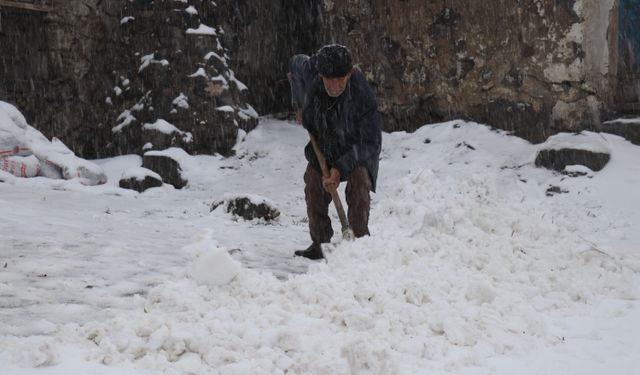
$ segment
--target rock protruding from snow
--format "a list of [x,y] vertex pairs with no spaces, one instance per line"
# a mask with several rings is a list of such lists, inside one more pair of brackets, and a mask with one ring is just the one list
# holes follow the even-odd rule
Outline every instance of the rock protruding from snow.
[[254,195],[245,195],[225,196],[224,200],[216,202],[212,205],[211,212],[223,205],[226,212],[241,217],[246,220],[262,219],[268,222],[273,220],[280,216],[280,212],[273,202],[266,198]]
[[184,179],[182,175],[182,169],[178,160],[172,157],[170,153],[166,153],[153,151],[149,151],[143,155],[143,167],[151,170],[160,175],[163,182],[173,185],[175,188],[180,189],[184,187],[188,184],[188,180]]
[[162,177],[155,172],[146,168],[138,167],[126,170],[123,174],[119,182],[119,186],[122,188],[134,190],[141,193],[150,188],[163,186]]
[[640,145],[640,117],[635,118],[623,118],[609,121],[602,123],[602,131],[609,133],[615,134],[621,136],[636,145]]
[[549,138],[541,147],[535,161],[535,165],[562,172],[568,167],[579,165],[587,167],[593,171],[599,171],[604,168],[610,159],[610,151],[606,143],[598,134],[590,132],[585,132],[578,134],[562,133]]
[[535,166],[541,166],[558,171],[564,171],[567,166],[578,165],[583,165],[594,171],[598,171],[604,168],[610,159],[610,155],[608,154],[594,152],[585,150],[573,149],[563,149],[559,150],[541,150],[538,155],[535,161]]

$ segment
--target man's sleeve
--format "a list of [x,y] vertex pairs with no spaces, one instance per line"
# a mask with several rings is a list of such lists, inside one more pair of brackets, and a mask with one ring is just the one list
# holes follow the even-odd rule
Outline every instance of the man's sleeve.
[[305,95],[308,84],[308,77],[310,73],[309,70],[309,62],[310,58],[306,55],[299,54],[292,57],[289,62],[289,70],[291,74],[290,78],[291,94],[291,100],[294,111],[300,111],[303,109],[305,102]]

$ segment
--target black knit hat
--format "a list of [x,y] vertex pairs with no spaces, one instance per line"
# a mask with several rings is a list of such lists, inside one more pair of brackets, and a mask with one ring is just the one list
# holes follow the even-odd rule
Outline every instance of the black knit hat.
[[337,78],[346,76],[352,67],[352,58],[348,49],[344,46],[336,44],[327,45],[319,49],[317,53],[317,64],[318,72],[323,76],[327,78]]

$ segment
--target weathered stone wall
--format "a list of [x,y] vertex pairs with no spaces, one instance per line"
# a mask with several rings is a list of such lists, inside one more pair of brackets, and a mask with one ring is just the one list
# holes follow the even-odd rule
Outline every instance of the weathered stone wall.
[[[42,92],[33,92],[37,96],[44,95],[45,101],[42,106],[30,106],[26,108],[29,115],[33,115],[33,124],[47,136],[59,138],[77,153],[86,157],[98,157],[110,155],[105,149],[111,137],[109,120],[109,115],[103,111],[104,95],[111,87],[108,68],[118,56],[115,52],[115,31],[119,25],[120,1],[81,0],[77,1],[66,1],[54,0],[44,28],[47,36],[47,48],[49,76],[47,84]],[[29,27],[39,29],[39,25],[31,23]],[[32,54],[37,54],[39,50],[32,50]]]
[[638,78],[621,73],[618,24],[620,4],[624,2],[629,10],[637,0],[495,0],[483,2],[456,0],[429,2],[418,0],[309,0],[278,4],[268,1],[222,1],[227,11],[223,17],[233,31],[230,43],[237,59],[236,65],[257,97],[254,99],[263,113],[289,110],[288,93],[282,85],[288,57],[295,53],[311,53],[325,43],[336,42],[348,45],[377,93],[385,130],[412,130],[423,124],[455,118],[463,118],[491,124],[536,142],[556,132],[598,128],[602,120],[618,115],[624,106],[620,94],[636,87]]
[[[227,51],[217,33],[214,6],[210,1],[130,0],[48,0],[49,7],[44,11],[5,6],[0,7],[2,26],[0,35],[0,99],[11,102],[24,112],[29,122],[49,137],[58,137],[81,156],[93,158],[179,145],[192,153],[230,153],[239,129],[250,130],[257,124],[256,114],[246,101],[246,89],[229,68]],[[145,128],[145,124],[153,124],[161,118],[176,126],[178,131],[165,133]],[[214,31],[207,29],[205,33],[187,33],[188,28],[196,29],[206,22]]]
[[286,112],[291,110],[289,86],[286,76],[288,60],[295,53],[312,53],[320,46],[321,10],[320,0],[223,0],[218,2],[218,19],[226,31],[225,40],[229,49],[233,51],[232,67],[235,71],[240,72],[247,85],[251,88],[250,101],[260,113]]
[[[632,24],[640,14],[634,7],[638,0],[493,0],[489,1],[443,0],[438,2],[417,0],[219,0],[214,2],[202,0],[50,0],[52,12],[44,13],[0,7],[0,98],[18,105],[30,122],[49,136],[57,136],[83,157],[100,157],[126,152],[139,152],[148,142],[155,148],[177,145],[194,152],[228,152],[239,127],[250,131],[256,119],[247,119],[251,102],[261,114],[290,111],[288,84],[285,79],[288,58],[295,53],[312,53],[325,43],[336,42],[348,45],[378,95],[384,130],[412,130],[423,124],[460,117],[500,127],[537,143],[555,132],[598,128],[601,121],[626,108],[638,108],[640,37]],[[177,126],[181,133],[166,135],[144,130],[144,124],[151,124],[161,118]],[[204,23],[216,29],[216,36],[188,35],[184,31]],[[245,90],[231,78],[237,75],[251,90]],[[150,56],[148,67],[140,69],[144,58]],[[232,112],[216,111],[220,106],[230,107]],[[181,104],[185,95],[189,111]],[[192,76],[201,67],[204,74]]]
[[36,86],[40,87],[48,81],[48,60],[46,54],[32,54],[25,46],[29,45],[37,49],[46,49],[47,45],[46,34],[43,29],[36,29],[28,26],[31,20],[43,24],[45,19],[45,13],[39,12],[31,12],[27,14],[21,11],[0,8],[0,45],[2,49],[0,56],[0,71],[2,75],[2,83],[0,87],[0,94],[5,97],[11,92],[23,93],[18,99],[23,103],[27,101],[27,92],[35,90]]
[[[561,0],[545,0],[473,2],[461,0],[446,0],[441,2],[372,0],[368,1],[342,1],[324,0],[324,39],[344,43],[352,48],[361,67],[377,90],[387,129],[412,129],[421,123],[460,117],[488,123],[499,128],[510,130],[532,141],[541,141],[554,132],[596,128],[599,124],[602,105],[607,105],[609,101],[604,75],[608,73],[606,27],[612,2]],[[589,47],[585,46],[585,32],[589,35]]]
[[[250,132],[257,124],[257,114],[246,101],[247,87],[236,78],[228,63],[230,52],[223,45],[221,37],[225,32],[216,22],[217,5],[209,1],[190,0],[186,1],[137,1],[125,3],[122,9],[123,17],[115,34],[119,47],[118,60],[108,66],[112,72],[112,91],[104,102],[116,111],[104,110],[117,116],[111,122],[115,132],[114,143],[117,153],[139,152],[143,149],[162,149],[172,146],[180,147],[191,153],[219,153],[228,155],[236,142],[239,128]],[[167,125],[164,120],[178,129],[170,131],[159,129]]]
[[48,136],[56,136],[64,141],[80,155],[97,156],[108,135],[99,103],[104,100],[104,93],[110,85],[104,71],[109,60],[113,58],[112,54],[106,52],[113,43],[111,35],[119,20],[115,1],[85,0],[72,2],[51,0],[43,3],[50,5],[47,11],[42,11],[1,6],[2,30],[0,34],[0,50],[2,65],[0,72],[0,99],[11,102],[24,112],[29,122]]

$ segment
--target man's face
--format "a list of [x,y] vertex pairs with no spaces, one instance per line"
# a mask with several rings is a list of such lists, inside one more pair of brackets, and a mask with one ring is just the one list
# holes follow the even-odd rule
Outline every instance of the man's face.
[[330,97],[337,97],[341,95],[344,91],[347,85],[349,79],[352,73],[351,74],[351,70],[348,74],[343,77],[335,78],[328,78],[321,76],[325,89],[327,93]]

